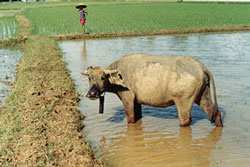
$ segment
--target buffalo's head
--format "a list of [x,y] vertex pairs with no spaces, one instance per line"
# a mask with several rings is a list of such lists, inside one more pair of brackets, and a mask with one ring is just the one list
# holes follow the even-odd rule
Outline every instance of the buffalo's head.
[[118,86],[125,87],[123,82],[122,77],[118,70],[110,70],[104,69],[98,66],[94,67],[89,66],[88,69],[81,73],[82,74],[88,76],[89,80],[89,84],[90,88],[86,96],[88,98],[92,100],[94,100],[100,97],[101,94],[107,91],[113,91],[114,85]]

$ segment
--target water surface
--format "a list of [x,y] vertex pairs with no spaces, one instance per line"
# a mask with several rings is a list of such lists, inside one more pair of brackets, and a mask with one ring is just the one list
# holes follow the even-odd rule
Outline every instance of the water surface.
[[10,92],[12,83],[15,81],[15,77],[17,64],[21,56],[21,52],[19,51],[13,51],[2,49],[0,49],[0,107],[3,105],[4,101]]
[[125,55],[137,53],[143,53],[155,55],[171,55],[192,56],[206,65],[214,75],[216,86],[218,103],[223,115],[224,128],[216,128],[210,123],[209,119],[206,115],[198,106],[194,105],[192,111],[192,116],[193,122],[191,126],[186,128],[179,127],[179,122],[176,107],[158,108],[143,106],[143,116],[142,120],[135,124],[127,125],[125,115],[122,104],[116,95],[107,93],[105,97],[105,109],[103,115],[98,114],[98,108],[99,102],[88,100],[83,96],[79,107],[81,111],[86,117],[84,121],[86,128],[84,129],[86,136],[91,142],[97,155],[103,159],[109,166],[122,167],[161,167],[165,166],[182,167],[196,166],[247,167],[250,165],[250,70],[250,33],[228,33],[223,34],[202,34],[170,36],[137,37],[133,38],[123,38],[103,40],[70,41],[59,43],[64,53],[64,59],[68,64],[72,77],[75,81],[78,90],[82,95],[86,95],[88,88],[88,79],[79,73],[86,69],[89,65],[106,67],[112,62]]

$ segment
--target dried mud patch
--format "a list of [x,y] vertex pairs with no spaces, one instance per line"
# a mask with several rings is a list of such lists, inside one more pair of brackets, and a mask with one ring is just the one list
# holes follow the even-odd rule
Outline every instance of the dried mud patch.
[[0,113],[0,166],[80,166],[101,166],[100,161],[96,159],[87,141],[82,136],[81,130],[84,127],[81,120],[84,118],[76,107],[79,101],[79,96],[76,91],[72,80],[69,75],[65,62],[60,61],[62,54],[55,41],[48,38],[42,38],[30,37],[25,46],[23,56],[19,63],[17,76],[11,93],[7,99]]

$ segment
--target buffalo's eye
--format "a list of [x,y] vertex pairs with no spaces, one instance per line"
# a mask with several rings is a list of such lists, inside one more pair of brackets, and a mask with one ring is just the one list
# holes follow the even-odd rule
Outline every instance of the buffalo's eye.
[[89,76],[88,78],[90,80],[91,80]]
[[105,76],[103,76],[102,75],[101,80],[105,80]]

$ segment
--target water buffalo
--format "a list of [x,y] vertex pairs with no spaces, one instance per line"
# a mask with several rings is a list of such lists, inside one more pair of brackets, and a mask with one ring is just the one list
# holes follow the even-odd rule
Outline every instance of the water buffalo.
[[[125,111],[128,123],[134,123],[142,117],[141,110],[141,104],[158,107],[167,107],[175,104],[177,107],[180,126],[188,126],[192,123],[191,116],[191,111],[193,103],[198,104],[218,127],[222,127],[221,114],[218,110],[214,80],[210,71],[201,63],[196,60],[192,57],[182,56],[153,56],[142,54],[131,55],[125,56],[114,62],[105,69],[98,66],[94,67],[89,67],[86,71],[82,72],[83,75],[87,75],[89,78],[90,89],[87,94],[88,99],[98,99],[103,92],[111,92],[117,94],[123,104]],[[213,86],[214,104],[212,101],[210,90],[210,81]]]

